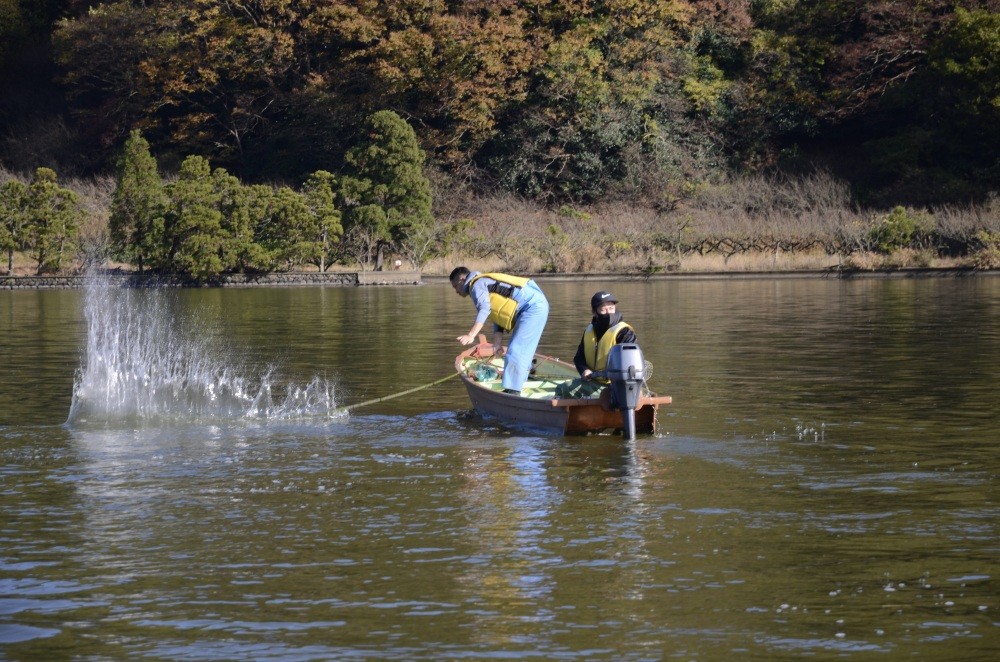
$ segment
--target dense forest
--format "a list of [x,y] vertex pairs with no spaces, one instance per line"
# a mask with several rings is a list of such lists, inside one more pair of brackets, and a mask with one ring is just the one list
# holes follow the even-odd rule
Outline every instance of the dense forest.
[[[748,246],[774,251],[822,246],[827,253],[885,246],[885,236],[902,228],[906,245],[943,250],[1000,250],[996,193],[1000,184],[1000,0],[450,0],[120,0],[0,0],[0,170],[28,184],[39,167],[73,179],[113,174],[129,137],[139,130],[163,172],[176,173],[195,154],[246,184],[296,188],[321,171],[337,180],[351,169],[350,156],[371,142],[368,119],[389,110],[413,128],[433,191],[440,253],[455,249],[517,261],[490,240],[511,236],[503,216],[540,219],[530,231],[540,263],[513,265],[566,271],[585,267],[578,239],[619,220],[625,236],[608,236],[591,257],[613,261],[617,250],[652,268],[693,251],[737,252]],[[805,213],[825,216],[804,232],[787,231]]]

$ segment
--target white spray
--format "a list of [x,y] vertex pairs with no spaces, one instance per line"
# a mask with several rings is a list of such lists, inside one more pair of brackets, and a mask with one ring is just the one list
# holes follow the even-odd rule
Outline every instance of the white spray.
[[336,411],[332,384],[316,375],[306,386],[287,384],[285,397],[275,400],[272,394],[272,370],[256,377],[243,368],[231,366],[213,357],[206,342],[184,332],[184,319],[178,320],[170,309],[166,291],[150,289],[138,290],[119,287],[106,278],[93,276],[87,279],[85,314],[87,325],[86,351],[76,377],[68,424],[73,425],[137,425],[242,419],[285,419],[330,416]]

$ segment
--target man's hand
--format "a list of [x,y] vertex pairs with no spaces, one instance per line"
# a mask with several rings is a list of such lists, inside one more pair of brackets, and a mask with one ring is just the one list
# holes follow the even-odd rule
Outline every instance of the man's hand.
[[457,337],[457,340],[463,345],[469,345],[473,343],[475,338],[473,334],[467,334]]

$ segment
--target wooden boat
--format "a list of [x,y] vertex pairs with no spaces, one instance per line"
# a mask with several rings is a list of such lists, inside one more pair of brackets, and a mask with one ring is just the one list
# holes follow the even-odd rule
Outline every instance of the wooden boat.
[[[455,361],[455,367],[467,389],[473,408],[479,412],[515,426],[557,432],[568,435],[609,432],[623,429],[622,412],[611,408],[609,389],[603,389],[598,397],[580,398],[561,398],[556,396],[556,387],[580,378],[574,365],[552,357],[535,354],[530,378],[525,384],[520,395],[504,393],[499,374],[503,365],[503,357],[494,355],[493,345],[480,336],[480,343],[458,355]],[[648,434],[656,431],[657,406],[671,403],[671,397],[643,393],[634,412],[635,432]]]

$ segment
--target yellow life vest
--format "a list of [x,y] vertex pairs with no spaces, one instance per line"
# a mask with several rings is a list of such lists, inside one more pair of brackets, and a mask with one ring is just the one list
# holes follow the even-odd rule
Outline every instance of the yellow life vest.
[[474,282],[480,278],[487,277],[498,282],[488,286],[491,312],[488,319],[507,331],[513,330],[514,318],[518,303],[512,296],[514,288],[524,288],[530,279],[499,273],[480,273],[467,282],[470,291]]
[[592,371],[601,371],[606,369],[609,352],[616,343],[616,336],[625,328],[635,331],[628,323],[621,321],[606,331],[598,341],[592,324],[587,327],[583,338],[585,360],[588,366]]

